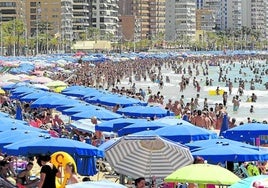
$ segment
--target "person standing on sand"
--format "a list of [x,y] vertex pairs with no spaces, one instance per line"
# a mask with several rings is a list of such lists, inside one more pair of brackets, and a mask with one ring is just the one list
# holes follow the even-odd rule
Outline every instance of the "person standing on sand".
[[40,156],[38,159],[38,164],[41,164],[42,168],[41,166],[40,177],[40,181],[38,185],[38,188],[56,188],[56,180],[55,182],[56,177],[60,178],[61,176],[61,174],[57,168],[50,162],[51,158],[49,155],[44,155],[46,156]]

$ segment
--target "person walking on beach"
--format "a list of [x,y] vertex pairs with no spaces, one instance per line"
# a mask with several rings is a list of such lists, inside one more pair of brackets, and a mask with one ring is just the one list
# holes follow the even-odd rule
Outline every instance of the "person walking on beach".
[[233,111],[236,112],[238,111],[240,104],[239,96],[235,95],[237,96],[234,96],[232,101],[233,105]]

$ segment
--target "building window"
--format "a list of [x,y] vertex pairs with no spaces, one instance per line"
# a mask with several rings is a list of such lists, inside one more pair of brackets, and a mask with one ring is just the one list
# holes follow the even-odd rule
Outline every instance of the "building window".
[[36,20],[36,15],[31,15],[30,18],[32,20]]
[[30,11],[30,13],[36,13],[36,8],[31,8]]
[[37,3],[35,2],[30,2],[30,7],[36,7]]

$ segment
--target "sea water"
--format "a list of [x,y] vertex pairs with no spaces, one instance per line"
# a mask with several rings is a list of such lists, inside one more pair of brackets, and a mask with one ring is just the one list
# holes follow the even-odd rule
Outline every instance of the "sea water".
[[[235,62],[235,67],[229,64],[220,65],[223,67],[225,66],[230,67],[228,71],[227,78],[230,78],[233,83],[233,88],[232,95],[228,94],[227,111],[229,116],[236,119],[239,124],[241,121],[246,122],[248,117],[257,121],[268,120],[268,91],[265,90],[264,83],[268,81],[268,76],[262,76],[263,84],[254,84],[256,89],[257,90],[249,90],[250,85],[249,81],[256,76],[251,73],[250,68],[243,68],[242,71],[246,74],[238,75],[241,65],[239,62]],[[148,79],[145,81],[134,81],[137,89],[141,88],[147,92],[147,88],[150,87],[155,95],[159,90],[165,98],[165,103],[169,99],[175,100],[179,100],[181,95],[185,96],[184,102],[190,102],[190,99],[196,97],[197,92],[193,85],[192,81],[194,76],[192,76],[190,82],[189,86],[182,92],[180,92],[179,83],[181,80],[182,74],[177,74],[170,68],[162,68],[162,73],[164,80],[167,75],[170,79],[170,83],[164,83],[163,89],[159,89],[158,83],[153,83]],[[228,89],[225,82],[218,82],[218,79],[220,67],[218,66],[209,66],[209,78],[213,79],[213,86],[205,86],[205,80],[207,76],[202,76],[202,71],[203,70],[199,69],[200,75],[196,77],[196,80],[199,81],[201,87],[199,103],[200,104],[199,108],[202,109],[203,105],[204,98],[208,98],[209,107],[214,107],[216,103],[222,103],[222,96],[210,96],[208,93],[209,90],[216,90],[217,86],[218,86],[228,92]],[[232,100],[233,96],[238,95],[238,84],[233,81],[235,77],[240,78],[248,81],[245,86],[244,94],[240,97],[241,101],[239,110],[237,112],[233,112],[233,107]],[[247,102],[247,98],[251,96],[254,92],[257,96],[257,102],[253,103],[251,102]],[[121,82],[121,86],[128,88],[132,87],[128,84],[128,79]],[[264,61],[257,61],[254,63],[259,63],[263,65],[262,69],[267,69],[268,67]],[[250,114],[250,107],[252,104],[254,107],[254,112]],[[188,64],[184,64],[183,68],[184,66],[187,70]],[[190,77],[190,76],[186,74],[185,77]],[[195,75],[195,71],[193,71],[193,75]]]

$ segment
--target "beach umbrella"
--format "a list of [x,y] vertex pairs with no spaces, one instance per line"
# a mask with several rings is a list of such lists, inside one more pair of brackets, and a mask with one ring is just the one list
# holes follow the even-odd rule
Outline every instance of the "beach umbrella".
[[25,95],[19,98],[20,101],[29,102],[34,101],[42,97],[49,95],[49,93],[41,90],[37,91],[36,92]]
[[220,162],[231,161],[235,162],[256,161],[264,161],[268,160],[268,153],[260,150],[249,148],[228,144],[218,144],[217,146],[204,148],[196,151],[193,151],[192,154],[194,157],[200,156],[204,158],[211,163],[215,164]]
[[30,82],[35,83],[42,83],[43,84],[48,83],[53,81],[53,80],[47,77],[35,77],[31,79]]
[[4,90],[0,88],[0,94],[3,95],[5,94],[5,91]]
[[126,186],[116,183],[106,180],[101,180],[103,181],[90,181],[75,183],[77,184],[66,185],[66,188],[89,188],[87,187],[94,188],[127,188]]
[[184,144],[185,143],[189,143],[193,141],[201,140],[205,140],[218,137],[216,133],[209,130],[192,125],[188,125],[180,124],[178,125],[173,125],[160,128],[154,131],[154,134],[164,137],[170,140]]
[[73,128],[77,129],[84,132],[89,132],[94,133],[95,131],[95,125],[91,123],[84,123],[77,121],[73,121],[75,122],[72,122],[69,126]]
[[259,175],[257,176],[249,177],[241,180],[234,184],[228,187],[231,188],[251,188],[254,182],[260,180],[260,181],[263,180],[268,179],[268,176],[266,175]]
[[2,86],[2,89],[6,91],[8,91],[18,87],[28,85],[27,83],[23,82],[18,82],[20,83],[16,83]]
[[136,133],[142,131],[154,130],[164,127],[165,127],[169,125],[163,123],[152,121],[145,121],[141,123],[141,122],[134,123],[123,128],[118,131],[118,135],[121,136],[129,134]]
[[[26,139],[20,140],[17,140],[11,144],[10,144],[3,146],[2,151],[3,153],[7,153],[9,155],[19,156],[20,155],[19,150],[19,149],[22,145],[22,143],[25,145],[32,143],[33,141],[33,139],[30,138]],[[43,140],[45,138],[43,137],[38,137],[34,138],[34,140],[35,141]]]
[[250,145],[245,143],[232,140],[223,138],[218,138],[214,139],[202,140],[191,142],[184,145],[188,146],[190,149],[191,150],[197,150],[210,147],[215,147],[219,145],[226,144],[235,145],[237,146],[250,148],[254,149],[258,149],[258,147]]
[[69,87],[63,90],[61,93],[65,95],[77,97],[83,97],[88,94],[92,93],[96,93],[101,92],[94,88],[82,87],[77,88],[72,86],[70,87]]
[[227,115],[225,114],[224,114],[221,127],[220,132],[220,134],[218,135],[222,136],[223,134],[223,132],[227,131],[229,128],[229,120]]
[[109,140],[105,142],[98,146],[99,149],[105,151],[106,151],[107,147],[108,148],[116,142],[117,140],[121,138],[122,137],[118,137],[116,138],[112,138]]
[[189,122],[182,119],[179,119],[173,116],[169,116],[155,120],[155,122],[160,122],[170,125],[194,125],[190,123]]
[[44,133],[35,131],[19,130],[8,130],[6,131],[0,132],[0,145],[1,149],[4,145],[7,145],[15,142],[24,140],[29,139],[36,139],[34,138],[49,136],[49,134],[48,133]]
[[146,137],[140,136],[125,136],[121,138],[108,148],[105,150],[106,158],[109,163],[114,169],[117,173],[129,176],[135,179],[139,177],[151,178],[154,176],[159,178],[163,178],[172,172],[179,168],[190,164],[193,162],[193,158],[188,148],[181,145],[157,136],[150,136]]
[[23,118],[22,109],[20,105],[16,105],[16,112],[15,119],[19,120],[23,120]]
[[146,117],[144,118],[148,117],[152,118],[157,117],[159,118],[167,116],[173,115],[175,114],[171,112],[160,107],[156,106],[131,106],[129,107],[121,108],[116,112],[120,114],[124,114],[125,116],[134,117]]
[[63,106],[65,104],[69,104],[73,103],[73,100],[67,98],[63,95],[51,93],[49,93],[49,94],[39,98],[36,100],[31,104],[31,108],[41,108],[39,107],[46,108],[55,108],[59,106]]
[[108,96],[104,96],[97,99],[96,102],[103,105],[110,106],[120,105],[122,107],[126,107],[130,106],[139,105],[145,106],[148,104],[145,102],[143,102],[139,100],[124,96],[118,95],[106,95]]
[[255,143],[255,139],[258,138],[260,138],[261,143],[268,143],[268,139],[266,138],[268,134],[268,126],[267,124],[257,123],[248,123],[246,124],[245,124],[235,127],[224,132],[223,133],[222,135],[226,138],[233,140],[251,143]]
[[165,178],[165,182],[171,182],[190,183],[205,184],[224,185],[231,185],[239,181],[240,179],[239,177],[234,174],[230,171],[218,165],[204,164],[194,164],[180,168]]
[[68,153],[71,155],[88,156],[92,156],[103,157],[104,155],[103,151],[99,150],[98,148],[93,146],[89,144],[78,141],[65,138],[58,138],[44,137],[46,138],[37,141],[33,140],[29,143],[21,143],[21,145],[18,150],[18,151],[21,155],[38,154],[51,154],[58,151],[63,151]]
[[141,124],[147,121],[148,120],[142,119],[138,119],[124,118],[121,118],[117,119],[106,121],[96,125],[95,130],[111,132],[119,132],[117,131],[125,127],[135,123],[139,123]]
[[[75,105],[74,104],[71,108],[69,104],[69,108],[64,108],[66,109],[61,110],[62,114],[67,115],[71,115],[82,112],[94,110],[101,109],[103,108],[99,107],[89,104],[80,104],[82,103]],[[58,109],[63,107],[62,106],[57,109],[60,110]]]
[[45,84],[46,86],[50,88],[53,87],[54,88],[63,86],[67,86],[67,84],[65,82],[61,81],[52,81],[50,82]]
[[108,110],[99,108],[97,108],[92,110],[80,112],[75,114],[71,115],[71,119],[73,120],[86,119],[91,118],[95,116],[97,119],[102,120],[110,120],[120,118],[122,118],[122,116],[118,114],[112,112]]

